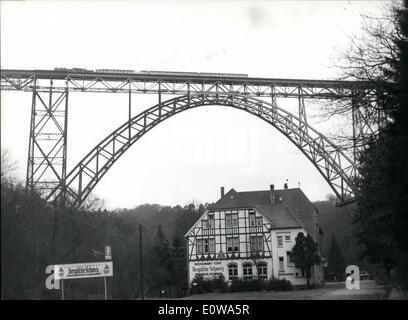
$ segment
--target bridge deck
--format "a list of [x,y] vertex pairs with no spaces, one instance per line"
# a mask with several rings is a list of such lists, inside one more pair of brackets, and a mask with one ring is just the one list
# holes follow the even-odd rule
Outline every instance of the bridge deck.
[[241,84],[269,86],[271,85],[286,86],[303,86],[319,88],[325,87],[354,89],[373,88],[374,82],[360,81],[328,80],[306,79],[287,79],[277,78],[245,77],[239,76],[234,77],[230,76],[226,77],[221,76],[195,75],[183,75],[178,73],[170,74],[163,74],[159,75],[155,74],[138,73],[104,72],[89,71],[83,72],[68,71],[48,70],[30,70],[8,69],[3,69],[1,72],[1,78],[9,78],[14,79],[34,77],[38,79],[55,79],[64,80],[68,78],[78,80],[94,80],[97,78],[103,79],[103,81],[126,81],[130,79],[134,81],[143,81],[154,82],[160,80],[172,82],[173,81],[189,82],[197,84],[208,83],[213,83],[215,80],[225,84]]

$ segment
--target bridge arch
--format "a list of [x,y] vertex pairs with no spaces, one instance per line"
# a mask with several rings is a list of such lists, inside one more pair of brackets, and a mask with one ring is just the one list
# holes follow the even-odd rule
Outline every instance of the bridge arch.
[[197,94],[181,96],[163,102],[143,111],[128,121],[124,123],[107,136],[99,143],[67,174],[66,179],[62,180],[58,186],[51,191],[46,200],[54,203],[66,200],[68,205],[79,208],[96,185],[115,162],[137,141],[145,134],[157,125],[176,114],[198,107],[208,105],[219,105],[233,107],[247,112],[260,118],[270,124],[287,137],[313,164],[330,186],[338,198],[342,202],[355,197],[357,193],[355,179],[358,174],[355,163],[339,148],[325,136],[295,115],[279,107],[274,103],[270,103],[260,99],[252,97],[227,93],[197,93]]

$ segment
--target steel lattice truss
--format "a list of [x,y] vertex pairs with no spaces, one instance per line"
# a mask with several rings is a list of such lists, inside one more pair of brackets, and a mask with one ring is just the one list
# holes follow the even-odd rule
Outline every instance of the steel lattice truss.
[[[85,156],[67,176],[65,183],[67,199],[72,207],[80,207],[92,190],[114,163],[138,140],[146,133],[160,123],[178,113],[204,105],[217,105],[228,106],[243,110],[256,116],[269,123],[285,135],[290,141],[296,145],[315,166],[334,191],[340,200],[344,201],[355,196],[357,190],[354,182],[357,172],[355,165],[350,158],[341,151],[322,134],[294,115],[280,108],[276,104],[268,103],[260,99],[230,94],[213,94],[209,93],[178,97],[161,103],[146,110],[126,122],[101,141],[94,149]],[[58,202],[62,195],[62,186],[58,186],[50,193],[46,200]]]
[[[130,74],[116,73],[105,74],[86,70],[81,72],[48,70],[1,70],[0,89],[32,92],[32,106],[26,183],[29,189],[41,191],[43,197],[52,202],[69,200],[73,206],[79,207],[109,168],[134,142],[160,122],[181,111],[204,105],[224,105],[244,110],[257,116],[274,126],[296,145],[315,166],[330,185],[341,202],[356,196],[355,179],[358,175],[355,162],[368,137],[376,134],[384,117],[377,117],[376,108],[371,102],[376,100],[377,87],[375,83],[348,81],[312,80],[182,75],[174,74],[157,75],[134,73]],[[70,92],[125,93],[129,95],[129,120],[102,141],[67,175],[66,165],[67,151],[68,96]],[[307,124],[305,99],[327,99],[331,101],[352,101],[352,116],[354,152],[353,161],[322,134]],[[154,94],[158,96],[158,105],[144,111],[131,119],[131,94]],[[295,98],[299,100],[299,108],[297,116],[277,107],[277,98]],[[162,94],[179,96],[174,99],[162,102]],[[266,96],[271,103],[264,102]]]
[[[67,140],[67,129],[68,91],[54,93],[51,89],[47,95],[33,90],[30,132],[29,149],[27,163],[27,175],[26,179],[27,187],[32,190],[39,190],[45,196],[49,194],[55,187],[59,187],[60,183],[65,181],[66,170]],[[52,86],[52,79],[49,84]]]
[[57,92],[63,92],[67,89],[73,92],[84,92],[133,93],[169,94],[182,95],[198,93],[228,93],[267,97],[296,97],[333,99],[350,98],[354,95],[353,90],[357,89],[366,95],[375,94],[375,88],[371,82],[319,80],[284,79],[262,78],[234,78],[167,75],[158,76],[154,75],[100,74],[94,72],[61,74],[56,71],[16,70],[1,70],[1,90],[16,90],[31,91],[35,88],[37,92],[50,90],[49,79],[53,80],[52,91]]

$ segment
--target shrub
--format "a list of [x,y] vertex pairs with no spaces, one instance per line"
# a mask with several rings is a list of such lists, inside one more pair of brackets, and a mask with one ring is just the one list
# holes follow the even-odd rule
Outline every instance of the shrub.
[[216,276],[209,279],[207,278],[204,279],[201,275],[195,277],[192,282],[191,289],[191,293],[194,294],[198,294],[212,292],[226,292],[227,290],[227,283],[226,283],[224,275],[220,275]]
[[215,277],[210,280],[210,287],[213,291],[218,292],[226,292],[228,287],[227,284],[227,283],[223,274],[218,275],[220,276]]
[[252,279],[250,280],[236,279],[232,281],[229,287],[227,285],[227,281],[226,283],[225,278],[222,274],[214,278],[209,279],[205,279],[201,276],[197,276],[193,279],[191,289],[191,294],[198,294],[212,292],[234,292],[257,291],[266,290],[285,291],[292,290],[292,286],[291,282],[285,279],[276,279],[266,280]]
[[230,293],[231,292],[250,291],[259,291],[263,289],[263,285],[262,284],[263,282],[257,279],[248,280],[236,279],[237,280],[233,280],[229,288]]
[[284,278],[282,279],[270,279],[266,286],[267,290],[282,291],[288,291],[293,289],[291,282]]

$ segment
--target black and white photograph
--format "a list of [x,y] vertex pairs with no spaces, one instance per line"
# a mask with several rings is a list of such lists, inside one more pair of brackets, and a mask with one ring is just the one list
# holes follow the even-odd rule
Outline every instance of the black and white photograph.
[[0,1],[1,73],[1,300],[132,300],[155,319],[244,317],[258,319],[262,305],[278,300],[408,300],[408,0],[341,1],[279,1],[187,0],[69,1]]

